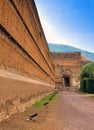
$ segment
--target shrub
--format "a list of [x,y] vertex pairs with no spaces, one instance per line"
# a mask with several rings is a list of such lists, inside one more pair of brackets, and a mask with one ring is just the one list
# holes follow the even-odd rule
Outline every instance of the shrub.
[[80,77],[79,75],[80,81],[80,91],[84,92],[93,93],[94,93],[94,62],[92,62],[83,66],[80,72]]
[[85,92],[86,92],[86,80],[81,80],[80,83],[80,91]]
[[86,91],[89,93],[94,93],[94,79],[89,78],[87,79],[86,80]]
[[82,80],[86,78],[93,78],[94,80],[94,62],[92,62],[83,66],[80,72],[80,77],[79,75],[80,80]]

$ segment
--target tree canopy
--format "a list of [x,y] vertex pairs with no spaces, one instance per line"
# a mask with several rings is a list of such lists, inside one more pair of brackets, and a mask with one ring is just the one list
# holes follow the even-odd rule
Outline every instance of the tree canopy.
[[94,79],[94,62],[92,62],[83,66],[80,72],[80,77],[79,75],[80,79],[81,80],[82,80],[86,78],[90,78]]

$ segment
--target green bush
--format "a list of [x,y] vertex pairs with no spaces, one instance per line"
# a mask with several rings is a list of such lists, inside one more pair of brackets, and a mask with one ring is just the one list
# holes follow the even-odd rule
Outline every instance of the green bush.
[[81,80],[80,83],[80,91],[84,92],[88,91],[86,89],[86,80]]
[[86,91],[89,93],[94,93],[94,79],[88,78],[86,80]]
[[94,93],[94,62],[90,62],[90,63],[83,66],[80,72],[79,79],[80,77],[80,91],[84,92],[93,93]]
[[94,93],[94,79],[90,78],[86,78],[86,79],[80,81],[80,91],[90,93]]
[[82,80],[86,78],[90,78],[94,79],[94,62],[90,62],[92,63],[89,63],[85,65],[81,68],[80,75],[79,76],[80,80]]

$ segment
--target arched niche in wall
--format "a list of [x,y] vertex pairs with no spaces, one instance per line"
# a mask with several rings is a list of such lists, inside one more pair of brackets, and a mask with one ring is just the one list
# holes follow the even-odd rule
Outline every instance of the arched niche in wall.
[[64,70],[62,73],[63,83],[64,87],[71,87],[72,85],[72,71],[68,70]]

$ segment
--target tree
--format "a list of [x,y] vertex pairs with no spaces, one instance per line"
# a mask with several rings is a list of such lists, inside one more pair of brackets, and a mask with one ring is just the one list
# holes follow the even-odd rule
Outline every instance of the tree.
[[79,75],[80,80],[83,80],[87,78],[91,78],[94,79],[94,62],[92,62],[83,66],[80,72],[80,77]]
[[94,62],[92,62],[88,64],[83,66],[80,73],[80,91],[90,93],[94,93]]

